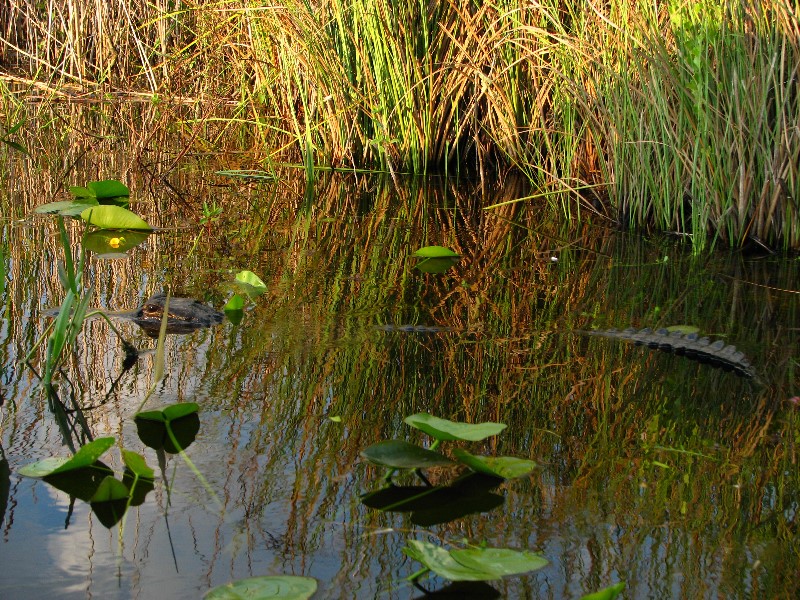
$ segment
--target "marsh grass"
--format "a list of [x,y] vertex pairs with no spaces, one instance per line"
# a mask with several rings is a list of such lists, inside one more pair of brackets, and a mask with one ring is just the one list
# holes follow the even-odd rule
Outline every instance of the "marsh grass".
[[[459,2],[328,0],[312,3],[294,0],[266,6],[242,0],[96,3],[74,0],[53,4],[52,14],[31,0],[11,0],[2,10],[2,60],[24,67],[30,78],[54,91],[140,91],[196,107],[193,121],[165,102],[160,127],[189,126],[191,143],[204,148],[236,138],[244,125],[269,162],[301,162],[311,183],[320,167],[365,167],[393,173],[464,172],[490,179],[508,168],[523,172],[538,191],[534,198],[574,218],[586,209],[613,215],[627,225],[671,231],[689,237],[696,251],[706,246],[708,234],[733,246],[750,239],[773,247],[800,248],[800,224],[796,198],[800,197],[797,69],[800,59],[798,8],[791,0],[628,2],[587,3],[570,0]],[[201,133],[205,122],[229,120],[226,136],[209,139]]]

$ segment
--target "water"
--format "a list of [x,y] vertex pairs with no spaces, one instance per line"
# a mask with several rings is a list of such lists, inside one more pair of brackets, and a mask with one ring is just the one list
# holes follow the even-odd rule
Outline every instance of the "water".
[[[9,472],[0,476],[2,519],[0,598],[197,598],[214,586],[248,576],[290,574],[316,577],[321,598],[410,598],[422,595],[402,579],[421,567],[401,553],[407,538],[478,543],[540,552],[550,563],[540,571],[491,583],[502,597],[571,598],[626,580],[625,598],[794,598],[799,587],[796,533],[797,473],[797,262],[787,258],[720,254],[695,260],[679,240],[616,234],[597,216],[581,228],[569,227],[562,214],[528,203],[481,212],[478,207],[519,197],[525,190],[505,181],[488,191],[464,181],[386,181],[354,176],[321,176],[311,197],[297,173],[283,172],[276,182],[245,182],[212,176],[227,158],[196,161],[175,176],[187,198],[170,199],[139,171],[129,171],[135,211],[167,231],[151,236],[122,260],[91,260],[84,284],[93,286],[92,306],[127,311],[164,286],[220,308],[232,293],[233,274],[247,268],[263,278],[268,292],[247,306],[243,321],[166,339],[166,373],[146,407],[191,401],[200,404],[200,432],[186,452],[202,479],[178,456],[169,456],[162,471],[155,452],[142,446],[132,419],[153,381],[154,342],[130,323],[120,322],[121,333],[144,353],[131,371],[123,372],[121,343],[101,319],[87,323],[57,383],[64,400],[74,396],[94,437],[114,436],[119,446],[142,453],[158,478],[142,506],[130,508],[122,526],[103,527],[87,505],[40,481],[18,476],[19,467],[44,457],[69,455],[62,433],[24,358],[50,321],[41,313],[64,298],[55,266],[63,257],[53,219],[27,216],[33,206],[51,200],[40,193],[49,172],[31,172],[3,191],[3,238],[10,277],[3,299],[1,440]],[[425,437],[403,423],[404,416],[422,411],[458,421],[502,421],[510,427],[497,438],[467,445],[471,452],[531,458],[541,464],[533,476],[500,485],[501,508],[434,527],[415,526],[409,513],[381,513],[361,505],[359,495],[380,486],[382,471],[363,462],[358,452],[378,440],[395,438],[424,443]],[[692,325],[745,351],[758,373],[757,382],[655,350],[575,332],[590,327]],[[416,271],[412,251],[433,244],[449,246],[464,258],[441,276]],[[72,175],[71,184],[115,171],[119,153],[96,156]],[[223,213],[206,228],[179,228],[200,219],[202,201],[218,203]],[[385,324],[442,327],[444,331],[394,331]],[[123,466],[117,446],[104,459],[120,474]],[[20,175],[20,158],[6,156],[6,170]],[[454,478],[449,471],[431,470],[434,483]],[[443,588],[445,580],[425,580],[428,589]],[[487,587],[475,588],[473,597],[487,597]],[[82,230],[72,227],[74,250]],[[42,351],[30,363],[40,370]]]

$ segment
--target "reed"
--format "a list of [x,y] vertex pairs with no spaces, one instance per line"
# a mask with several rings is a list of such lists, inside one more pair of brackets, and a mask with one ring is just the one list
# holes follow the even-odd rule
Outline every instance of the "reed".
[[31,0],[12,0],[1,10],[0,59],[26,68],[29,77],[49,82],[52,92],[68,90],[67,83],[104,90],[142,91],[196,105],[199,123],[222,118],[247,125],[271,162],[300,161],[310,182],[320,167],[371,168],[391,172],[467,171],[488,179],[509,168],[522,172],[537,187],[537,196],[573,218],[584,208],[610,214],[629,226],[658,228],[687,236],[698,252],[712,239],[739,246],[749,239],[775,247],[800,248],[800,226],[795,199],[800,195],[797,72],[800,56],[798,10],[794,0],[740,0],[654,3],[644,0],[597,3],[569,0],[458,2],[323,0],[313,3],[291,0],[268,6],[247,0],[99,3],[69,0],[48,10]]

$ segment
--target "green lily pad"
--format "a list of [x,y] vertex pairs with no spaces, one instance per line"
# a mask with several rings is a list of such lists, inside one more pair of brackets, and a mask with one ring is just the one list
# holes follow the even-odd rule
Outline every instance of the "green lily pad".
[[244,306],[244,299],[238,294],[234,294],[228,301],[225,305],[223,309],[225,312],[232,311],[242,311]]
[[415,268],[420,271],[427,273],[443,273],[450,269],[458,262],[458,258],[427,258],[415,265]]
[[461,256],[448,248],[441,246],[427,246],[419,249],[412,254],[412,256],[424,258],[446,258],[451,259],[460,257]]
[[508,426],[501,423],[487,422],[475,424],[462,423],[439,418],[426,413],[419,413],[409,416],[404,420],[407,424],[424,432],[438,440],[445,441],[457,440],[468,441],[479,441],[498,434]]
[[371,445],[361,451],[361,456],[370,462],[381,466],[404,469],[427,468],[437,466],[449,466],[455,464],[452,460],[438,453],[401,440],[387,440]]
[[81,214],[81,218],[93,225],[102,229],[135,230],[152,230],[152,227],[136,214],[122,207],[114,205],[101,205],[84,210]]
[[101,482],[91,500],[92,503],[101,502],[109,502],[128,498],[129,492],[128,487],[122,482],[111,476],[106,476]]
[[24,466],[18,470],[19,474],[27,477],[40,478],[88,467],[95,463],[114,443],[115,439],[111,437],[103,437],[88,443],[82,447],[70,458],[62,457],[52,457]]
[[98,206],[99,204],[95,198],[80,198],[73,201],[61,201],[53,202],[38,206],[33,211],[38,214],[58,214],[62,216],[68,216],[72,217],[77,216],[89,207]]
[[154,470],[148,466],[143,456],[133,451],[122,449],[122,455],[125,466],[134,474],[139,477],[152,480],[155,475]]
[[582,596],[580,600],[614,600],[620,595],[626,586],[625,582],[621,582],[595,592]]
[[98,200],[103,200],[130,196],[130,192],[129,188],[117,180],[102,180],[100,181],[92,181],[87,184],[87,188],[91,191]]
[[258,276],[251,271],[243,270],[235,275],[235,282],[241,290],[245,293],[252,299],[262,295],[266,290],[266,285]]
[[93,252],[100,256],[107,256],[113,254],[120,254],[124,256],[124,253],[145,241],[151,232],[133,231],[127,231],[124,234],[116,231],[100,230],[90,232],[84,236],[83,241],[84,248]]
[[507,456],[494,457],[474,455],[462,449],[454,449],[453,453],[458,460],[474,471],[485,474],[506,479],[513,479],[527,476],[538,466],[537,463],[531,460]]
[[280,575],[282,576],[268,576],[248,578],[225,584],[214,588],[207,592],[204,597],[205,600],[254,600],[271,599],[294,600],[307,600],[317,591],[317,581],[313,578],[307,577]]
[[500,579],[505,576],[516,575],[540,569],[547,565],[548,561],[539,555],[526,551],[497,548],[475,548],[447,550],[431,543],[415,540],[408,540],[407,545],[403,550],[406,555],[419,562],[438,575],[452,581],[484,581]]
[[145,445],[157,450],[163,449],[166,453],[175,454],[189,447],[195,438],[200,426],[199,418],[197,414],[200,406],[195,403],[177,403],[161,409],[141,412],[134,415],[134,419],[139,437]]

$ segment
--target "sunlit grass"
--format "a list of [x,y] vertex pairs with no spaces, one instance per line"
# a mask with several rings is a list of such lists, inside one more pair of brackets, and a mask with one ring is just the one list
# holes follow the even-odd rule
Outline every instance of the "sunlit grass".
[[[749,239],[775,247],[800,248],[800,220],[795,199],[800,195],[797,72],[800,61],[799,21],[795,4],[787,0],[634,2],[587,3],[570,0],[460,2],[329,0],[313,3],[291,0],[268,6],[248,0],[100,3],[76,0],[55,4],[51,15],[32,0],[11,0],[6,14],[1,57],[18,64],[44,93],[136,91],[197,106],[193,122],[167,103],[158,126],[188,126],[196,146],[224,145],[241,134],[243,123],[269,162],[300,162],[312,182],[319,167],[371,168],[391,173],[461,172],[492,179],[508,169],[522,172],[538,189],[538,197],[571,218],[585,208],[613,215],[627,225],[668,230],[687,236],[697,251],[706,246],[709,237],[739,246]],[[228,137],[205,138],[200,123],[229,118]]]

